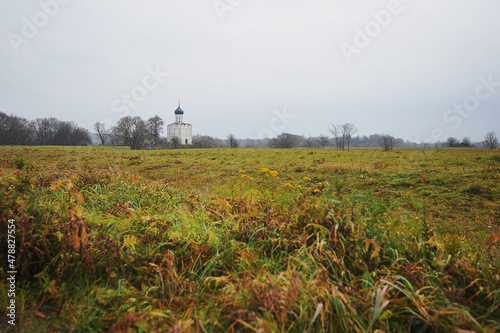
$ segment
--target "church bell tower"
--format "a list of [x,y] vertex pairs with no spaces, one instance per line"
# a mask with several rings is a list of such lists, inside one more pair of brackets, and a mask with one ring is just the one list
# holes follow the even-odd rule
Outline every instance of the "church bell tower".
[[184,111],[181,109],[180,104],[180,99],[178,103],[178,108],[176,109],[174,113],[175,113],[175,122],[181,124],[183,123],[183,117]]

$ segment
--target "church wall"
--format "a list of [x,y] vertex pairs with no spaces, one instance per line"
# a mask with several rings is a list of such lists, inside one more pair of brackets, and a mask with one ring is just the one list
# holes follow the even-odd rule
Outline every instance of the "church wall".
[[167,126],[167,137],[169,140],[174,137],[178,137],[180,139],[181,143],[182,144],[186,144],[186,138],[187,140],[187,144],[192,144],[192,125],[188,124],[180,124],[174,123]]
[[192,144],[192,124],[187,124],[183,122],[183,111],[180,107],[180,100],[178,109],[174,112],[175,114],[175,123],[167,125],[167,138],[169,141],[173,138],[176,137],[180,139],[180,143],[184,145],[185,144]]

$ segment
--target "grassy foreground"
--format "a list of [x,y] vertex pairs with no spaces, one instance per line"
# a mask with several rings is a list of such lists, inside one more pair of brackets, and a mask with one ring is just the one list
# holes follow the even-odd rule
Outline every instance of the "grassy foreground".
[[16,219],[17,316],[15,330],[23,332],[83,331],[146,332],[500,332],[500,155],[479,149],[420,150],[406,149],[389,153],[367,149],[344,152],[328,149],[260,150],[247,149],[136,151],[104,147],[0,147],[0,298],[0,329],[14,330],[7,322],[7,228],[8,219]]

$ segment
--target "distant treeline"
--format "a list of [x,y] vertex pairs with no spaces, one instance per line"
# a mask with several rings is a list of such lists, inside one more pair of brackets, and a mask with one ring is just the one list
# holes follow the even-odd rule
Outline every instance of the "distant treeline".
[[367,136],[354,136],[357,130],[354,124],[347,123],[333,126],[329,130],[333,136],[321,135],[315,137],[282,133],[273,138],[255,139],[239,139],[233,134],[229,133],[226,139],[222,139],[205,135],[193,135],[192,145],[181,145],[179,140],[175,137],[170,140],[161,136],[164,128],[164,121],[157,115],[146,120],[136,117],[122,117],[114,127],[106,128],[104,124],[97,122],[94,128],[97,133],[91,133],[87,130],[79,127],[73,122],[58,120],[52,117],[30,120],[0,112],[0,145],[62,145],[72,146],[93,144],[98,145],[111,145],[128,146],[132,149],[144,149],[148,146],[154,146],[158,149],[167,148],[239,148],[288,148],[303,147],[314,148],[335,147],[340,150],[349,150],[349,147],[382,147],[385,151],[389,151],[396,147],[431,147],[465,147],[484,146],[493,149],[499,146],[498,138],[494,132],[489,132],[486,136],[484,142],[473,143],[467,136],[461,140],[451,137],[442,142],[426,143],[420,143],[412,142],[386,134],[374,134]]
[[86,145],[91,144],[91,137],[88,130],[78,127],[74,122],[64,121],[60,121],[53,117],[37,119],[30,121],[24,118],[0,112],[0,145],[52,145],[71,146]]
[[[256,148],[290,148],[301,147],[314,148],[335,147],[340,150],[347,149],[342,142],[342,138],[338,138],[321,135],[317,137],[306,137],[302,135],[296,135],[288,133],[282,133],[274,138],[257,140],[249,139],[238,140],[239,147]],[[350,147],[387,147],[388,150],[393,147],[423,147],[423,144],[409,141],[386,134],[372,134],[368,136],[356,136],[351,139]],[[483,143],[473,143],[470,139],[465,138],[461,141],[455,138],[450,138],[443,142],[438,142],[431,144],[427,144],[427,146],[449,147],[470,147],[481,146]],[[225,141],[220,140],[223,146]],[[227,142],[224,146],[230,146]]]

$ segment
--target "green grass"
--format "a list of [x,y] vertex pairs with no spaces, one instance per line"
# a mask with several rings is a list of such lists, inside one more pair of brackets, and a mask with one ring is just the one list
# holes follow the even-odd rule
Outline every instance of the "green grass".
[[[29,332],[69,331],[266,332],[433,332],[468,331],[493,332],[500,329],[500,242],[500,165],[498,155],[482,149],[444,149],[423,153],[420,148],[384,153],[377,149],[353,149],[350,153],[327,149],[232,149],[134,151],[104,147],[0,147],[0,233],[6,234],[7,219],[14,218],[17,224],[18,330]],[[0,308],[7,307],[5,264],[0,272]],[[6,250],[1,250],[0,259],[5,263]],[[5,309],[0,323],[6,328]]]

